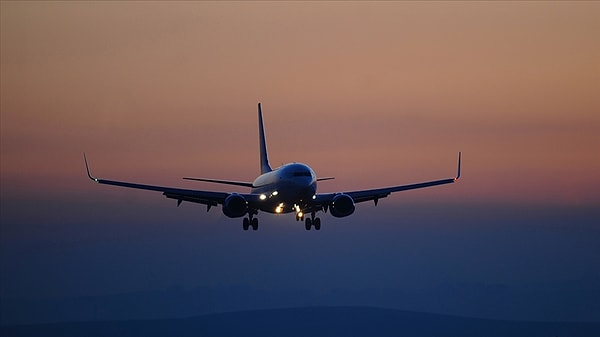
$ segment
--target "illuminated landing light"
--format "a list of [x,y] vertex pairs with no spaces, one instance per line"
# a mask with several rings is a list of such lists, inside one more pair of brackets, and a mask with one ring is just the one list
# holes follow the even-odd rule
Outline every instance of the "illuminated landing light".
[[268,197],[264,194],[261,194],[259,197],[260,200],[266,200],[267,198]]
[[296,205],[294,205],[294,210],[295,208],[297,218],[303,218],[304,214],[300,208],[300,206]]
[[283,207],[284,205],[285,204],[281,203],[276,207],[275,211],[277,214],[281,213],[283,211]]
[[278,191],[276,191],[272,192],[273,197],[274,196],[277,196],[278,195]]
[[316,199],[316,195],[313,195],[312,198],[314,201]]

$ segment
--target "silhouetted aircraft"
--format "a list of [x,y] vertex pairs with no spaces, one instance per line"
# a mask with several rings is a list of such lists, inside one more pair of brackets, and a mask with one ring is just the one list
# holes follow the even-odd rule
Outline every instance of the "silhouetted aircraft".
[[[376,206],[379,199],[384,198],[394,192],[416,189],[452,183],[456,182],[460,176],[461,152],[458,157],[458,168],[456,177],[412,184],[346,192],[328,193],[321,194],[317,192],[317,181],[333,179],[333,177],[326,177],[318,178],[315,173],[308,165],[301,163],[288,163],[274,169],[269,165],[262,115],[261,103],[258,103],[258,112],[260,162],[261,174],[252,182],[199,178],[182,178],[189,180],[241,186],[250,188],[250,193],[234,193],[185,189],[141,184],[96,178],[91,175],[85,154],[84,159],[88,177],[97,183],[124,187],[162,192],[166,197],[177,200],[178,207],[183,201],[198,203],[207,205],[207,212],[213,206],[222,205],[222,210],[225,215],[232,218],[244,217],[243,222],[243,230],[258,229],[258,219],[254,217],[260,211],[277,214],[288,213],[294,213],[297,221],[304,221],[306,230],[310,230],[312,226],[319,231],[321,227],[321,221],[319,217],[315,217],[318,211],[328,212],[335,217],[347,217],[355,212],[355,203],[373,201]],[[310,217],[305,218],[308,213]]]

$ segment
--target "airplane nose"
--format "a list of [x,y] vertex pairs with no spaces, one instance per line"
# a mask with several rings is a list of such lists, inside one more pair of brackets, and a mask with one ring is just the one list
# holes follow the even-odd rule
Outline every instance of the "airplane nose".
[[301,192],[304,197],[312,197],[316,192],[316,184],[310,179],[308,179],[303,185],[301,188]]

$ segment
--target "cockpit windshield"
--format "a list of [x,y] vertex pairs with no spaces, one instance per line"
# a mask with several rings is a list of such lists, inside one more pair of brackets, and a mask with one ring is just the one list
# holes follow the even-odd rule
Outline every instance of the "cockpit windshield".
[[293,174],[294,177],[300,177],[302,176],[311,177],[311,173],[307,170],[303,170],[301,171],[295,171]]

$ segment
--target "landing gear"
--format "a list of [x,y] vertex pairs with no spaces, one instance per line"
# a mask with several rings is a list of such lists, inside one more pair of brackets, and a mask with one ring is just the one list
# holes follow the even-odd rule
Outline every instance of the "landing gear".
[[321,229],[321,222],[320,217],[319,219],[318,217],[314,219],[313,224],[313,225],[317,231]]
[[254,231],[258,230],[258,220],[257,218],[253,218],[253,214],[249,214],[249,217],[243,219],[243,228],[246,232],[250,227],[251,226]]
[[306,230],[310,230],[313,225],[315,229],[316,230],[320,230],[321,226],[321,222],[320,218],[316,217],[315,219],[315,215],[314,211],[311,215],[311,218],[306,218],[305,221],[305,228]]
[[296,213],[295,214],[296,221],[304,221],[304,213],[299,206],[295,204],[294,207]]

